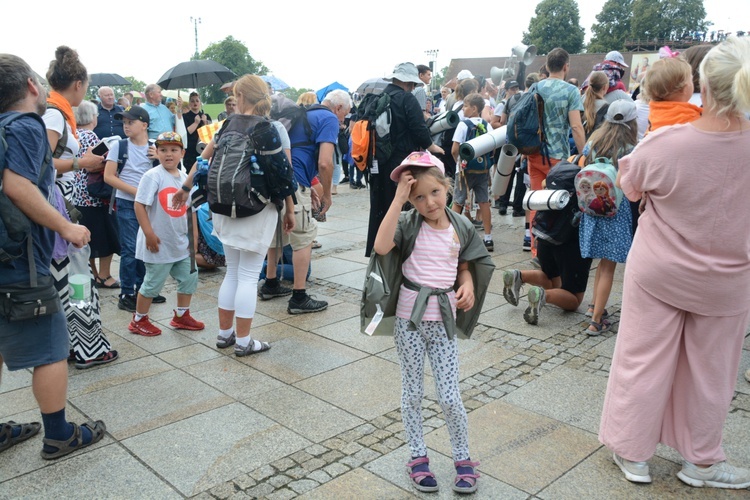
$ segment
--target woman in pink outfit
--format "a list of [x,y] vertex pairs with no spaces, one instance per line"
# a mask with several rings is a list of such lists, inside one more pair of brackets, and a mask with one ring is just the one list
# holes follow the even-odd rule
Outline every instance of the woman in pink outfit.
[[[741,222],[750,219],[750,123],[744,114],[750,110],[750,38],[731,37],[708,53],[700,66],[701,92],[704,105],[702,117],[691,123],[666,127],[649,134],[630,155],[620,159],[618,181],[628,199],[636,200],[647,194],[647,201],[629,254],[624,281],[621,320],[603,410],[599,438],[614,454],[614,460],[631,482],[651,483],[648,462],[660,442],[680,452],[684,460],[678,478],[689,485],[739,489],[750,487],[750,470],[726,464],[722,444],[722,430],[734,392],[744,337],[750,316],[750,235]],[[709,203],[698,203],[694,200],[713,200]]]

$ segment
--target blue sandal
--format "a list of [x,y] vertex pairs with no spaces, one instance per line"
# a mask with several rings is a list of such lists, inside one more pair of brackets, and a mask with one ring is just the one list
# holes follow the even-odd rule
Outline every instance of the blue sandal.
[[434,480],[428,482],[434,482],[435,477],[433,473],[428,470],[414,471],[414,467],[425,464],[429,466],[429,457],[423,456],[415,459],[407,463],[407,473],[413,486],[420,492],[437,492],[439,488],[438,484],[430,485],[422,484],[425,479],[431,478]]
[[481,476],[475,472],[473,468],[478,466],[480,462],[473,462],[470,460],[463,460],[454,462],[457,474],[452,487],[453,491],[462,494],[475,493],[478,487],[477,480]]
[[[589,326],[585,330],[586,333],[591,336],[597,336],[610,330],[612,324],[607,320],[603,318],[600,323],[596,322],[592,320],[589,321]],[[594,330],[589,329],[592,325],[596,329]]]

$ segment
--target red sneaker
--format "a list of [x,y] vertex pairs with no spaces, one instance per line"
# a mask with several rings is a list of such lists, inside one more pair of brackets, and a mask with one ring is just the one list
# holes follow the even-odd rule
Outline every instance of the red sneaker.
[[193,331],[202,330],[205,328],[205,324],[195,319],[190,315],[189,311],[185,311],[185,313],[180,317],[178,317],[176,311],[173,318],[170,323],[170,327],[171,326],[178,329],[193,330]]
[[129,325],[128,329],[133,333],[148,337],[161,335],[162,331],[160,329],[151,323],[147,315],[143,317],[140,321],[135,322],[135,316],[134,314],[133,319]]

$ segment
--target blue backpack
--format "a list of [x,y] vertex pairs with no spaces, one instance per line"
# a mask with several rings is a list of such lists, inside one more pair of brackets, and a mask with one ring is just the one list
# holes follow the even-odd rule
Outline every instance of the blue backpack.
[[[484,155],[479,156],[467,162],[465,160],[461,160],[461,171],[468,173],[487,173],[492,165],[492,151]],[[462,121],[467,127],[465,142],[487,133],[489,129],[489,125],[483,118],[480,123],[476,124],[470,119],[467,118]]]
[[[36,286],[36,269],[33,250],[32,223],[21,210],[17,208],[4,192],[2,184],[2,174],[7,165],[6,160],[7,147],[6,134],[6,127],[16,119],[27,116],[36,120],[44,127],[46,126],[39,115],[34,113],[24,113],[13,112],[5,114],[0,121],[0,262],[9,263],[21,256],[26,248],[29,263],[31,286]],[[40,170],[37,186],[48,173],[48,169],[52,162],[52,154],[49,149]]]
[[548,159],[547,140],[544,125],[544,101],[537,88],[537,84],[533,84],[520,98],[513,108],[509,116],[506,131],[507,142],[516,147],[520,153],[528,155],[540,153]]

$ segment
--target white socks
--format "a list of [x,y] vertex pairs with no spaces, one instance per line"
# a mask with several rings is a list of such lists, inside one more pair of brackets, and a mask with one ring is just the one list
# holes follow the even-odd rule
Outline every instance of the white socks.
[[223,339],[229,339],[234,331],[233,328],[231,328],[226,330],[220,329],[218,335]]

